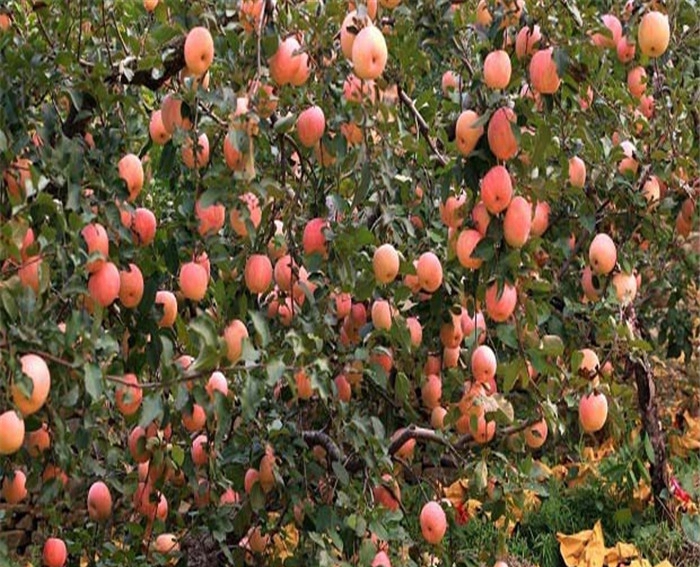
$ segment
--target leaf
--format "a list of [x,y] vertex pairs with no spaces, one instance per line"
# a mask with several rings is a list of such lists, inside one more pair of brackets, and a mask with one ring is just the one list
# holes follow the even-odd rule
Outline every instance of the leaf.
[[562,340],[560,336],[554,335],[545,335],[542,339],[540,348],[540,352],[545,355],[557,357],[562,355],[564,351],[564,345]]
[[544,123],[539,126],[535,137],[534,148],[532,154],[532,163],[536,166],[542,164],[548,152],[546,150],[551,147],[552,132],[548,124]]
[[155,421],[160,421],[163,415],[163,401],[160,394],[154,394],[144,398],[142,403],[141,416],[138,424],[142,427],[146,427]]
[[266,383],[268,387],[274,386],[282,377],[286,368],[284,362],[279,358],[275,358],[266,365],[266,372],[268,377]]
[[274,131],[278,133],[283,133],[290,132],[296,123],[296,116],[290,112],[285,116],[281,118],[276,121],[274,127]]
[[168,177],[171,172],[173,171],[177,154],[176,146],[171,140],[168,143],[164,145],[161,154],[159,164],[159,170],[158,172],[159,176]]
[[349,475],[346,469],[341,463],[337,461],[333,461],[332,465],[332,469],[336,477],[342,486],[347,486],[350,480]]
[[481,460],[477,464],[475,468],[474,477],[475,483],[475,487],[479,492],[485,489],[488,483],[488,470],[487,465],[485,460]]
[[178,445],[173,445],[171,452],[171,456],[173,461],[178,467],[182,467],[184,460],[185,455],[183,448]]
[[253,325],[261,341],[262,347],[268,347],[270,340],[270,336],[269,329],[266,317],[260,312],[251,310],[248,313],[253,323]]
[[646,456],[649,461],[652,465],[655,463],[655,455],[654,451],[649,435],[645,434],[644,437],[644,447]]
[[395,399],[403,404],[409,400],[411,386],[410,382],[408,378],[404,372],[399,372],[396,376],[394,389],[395,391]]
[[352,207],[353,209],[358,206],[364,204],[365,199],[370,183],[371,177],[370,172],[370,160],[365,159],[362,166],[360,182],[356,188]]
[[103,392],[103,377],[100,368],[94,364],[86,363],[84,367],[84,382],[86,391],[93,401],[95,401],[101,397]]
[[689,539],[697,544],[700,544],[700,515],[696,514],[695,515],[685,514],[681,518],[681,525],[683,532]]

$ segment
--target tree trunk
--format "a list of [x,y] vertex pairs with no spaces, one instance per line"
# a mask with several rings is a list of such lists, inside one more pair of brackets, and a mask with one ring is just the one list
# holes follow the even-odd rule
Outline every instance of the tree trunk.
[[653,459],[650,463],[650,471],[652,492],[657,516],[671,523],[675,521],[666,499],[670,495],[666,445],[658,414],[658,407],[656,399],[656,388],[649,363],[646,359],[642,360],[629,358],[628,362],[634,375],[637,388],[637,397],[642,420],[643,431],[648,436],[653,452]]

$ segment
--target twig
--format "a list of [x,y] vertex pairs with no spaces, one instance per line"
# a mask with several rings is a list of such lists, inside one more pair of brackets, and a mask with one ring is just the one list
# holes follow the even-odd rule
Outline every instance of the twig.
[[401,432],[391,443],[388,449],[389,455],[396,460],[396,454],[405,443],[412,439],[427,442],[439,444],[447,448],[449,452],[461,461],[464,460],[457,450],[448,439],[438,434],[432,429],[418,427],[414,425],[410,425]]
[[409,110],[414,117],[418,125],[419,131],[428,144],[431,150],[441,165],[445,166],[448,162],[447,158],[442,155],[430,137],[430,129],[427,123],[416,107],[414,102],[400,86],[397,86],[399,97],[401,101]]
[[108,77],[106,83],[113,83],[118,82],[124,85],[137,86],[144,86],[153,91],[157,90],[168,80],[179,72],[185,67],[184,50],[185,36],[179,36],[163,47],[163,52],[172,51],[164,60],[163,63],[164,68],[163,73],[160,77],[153,77],[153,68],[136,70],[131,77],[119,72],[118,70]]
[[[516,424],[497,430],[498,435],[494,439],[493,441],[518,433],[524,430],[538,422],[542,419],[542,416],[538,414],[538,416],[527,420],[518,424]],[[467,433],[461,437],[455,444],[456,449],[469,448],[473,448],[481,445],[473,437],[471,434]]]

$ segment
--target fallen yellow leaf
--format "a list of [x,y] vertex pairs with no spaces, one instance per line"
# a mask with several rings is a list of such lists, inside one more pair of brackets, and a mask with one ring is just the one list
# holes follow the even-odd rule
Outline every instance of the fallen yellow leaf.
[[444,489],[444,495],[455,507],[463,503],[467,497],[468,493],[468,479],[459,479]]
[[683,415],[685,423],[684,431],[682,435],[669,435],[669,443],[673,454],[683,457],[686,457],[690,451],[700,450],[700,418],[693,418],[687,410]]
[[[652,567],[648,560],[641,557],[637,548],[632,544],[620,542],[609,548],[605,547],[604,537],[600,520],[598,520],[592,530],[586,530],[570,535],[558,533],[557,538],[560,543],[560,552],[567,567],[617,567],[621,565],[626,565],[630,567]],[[671,563],[665,560],[655,567],[674,567]]]

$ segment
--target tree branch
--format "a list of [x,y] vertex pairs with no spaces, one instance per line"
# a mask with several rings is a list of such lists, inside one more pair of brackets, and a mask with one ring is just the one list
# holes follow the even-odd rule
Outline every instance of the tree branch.
[[312,447],[318,445],[324,448],[330,461],[344,462],[344,457],[342,451],[331,437],[320,431],[311,430],[302,432],[302,437],[309,447]]
[[414,425],[411,425],[404,429],[391,443],[388,449],[389,455],[393,457],[406,442],[412,439],[435,443],[445,446],[449,446],[450,444],[447,440],[430,429],[418,427]]
[[400,100],[409,110],[416,120],[420,133],[428,144],[431,150],[441,165],[444,166],[448,163],[447,157],[443,156],[433,141],[430,137],[430,129],[427,123],[416,107],[414,102],[400,86],[397,86],[397,88]]
[[[497,434],[491,442],[495,442],[501,439],[522,431],[533,425],[541,420],[542,416],[538,414],[538,416],[510,426],[506,427],[496,431]],[[476,441],[471,434],[468,433],[460,437],[454,446],[459,449],[465,448],[473,448],[482,445]]]
[[[121,84],[127,86],[143,86],[153,91],[157,91],[166,82],[178,73],[185,67],[184,50],[185,36],[181,36],[168,43],[163,49],[164,53],[168,53],[163,62],[163,71],[161,75],[154,76],[155,68],[139,69],[135,71],[127,70],[122,60],[121,66],[105,79],[106,84]],[[69,114],[63,126],[63,132],[66,137],[73,137],[84,134],[89,123],[92,119],[99,103],[90,92],[82,92],[83,98],[81,108],[77,108],[71,103]],[[131,61],[137,61],[134,57]]]
[[[107,78],[107,83],[112,84],[117,82],[123,85],[132,86],[144,86],[149,89],[155,91],[159,89],[165,82],[178,73],[185,67],[184,50],[185,36],[181,36],[172,40],[163,48],[163,52],[168,54],[163,61],[163,74],[157,77],[153,75],[156,68],[142,69],[137,70],[130,74],[121,70],[115,72]],[[134,57],[133,61],[137,61]]]

